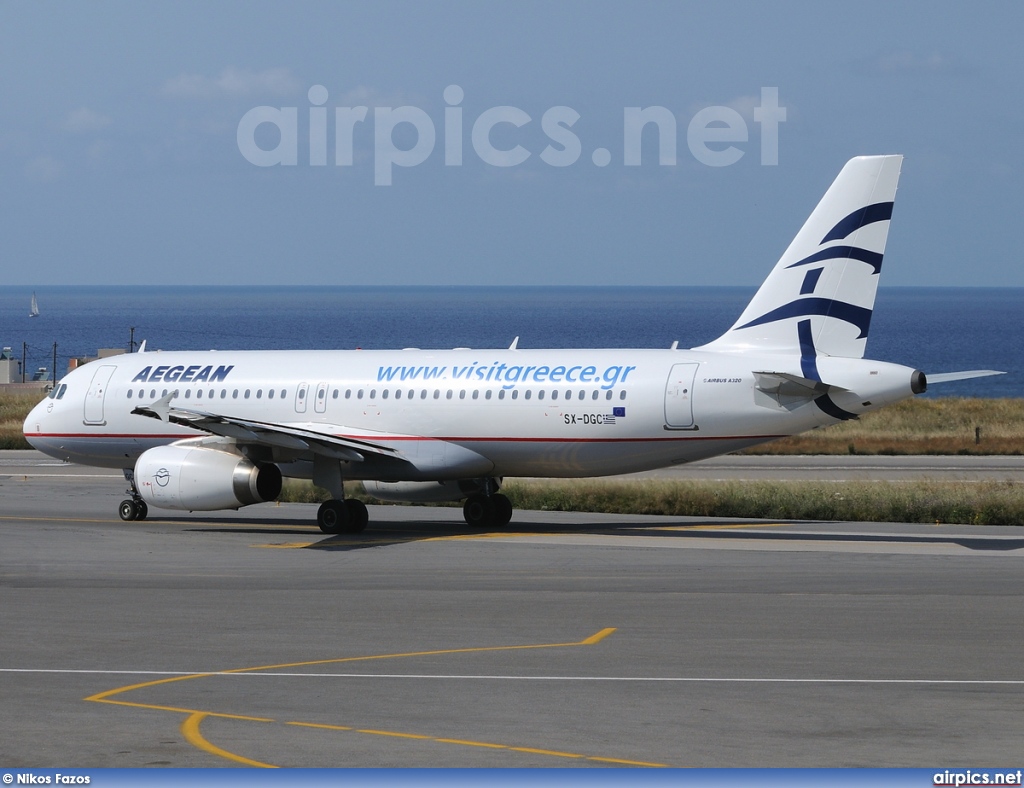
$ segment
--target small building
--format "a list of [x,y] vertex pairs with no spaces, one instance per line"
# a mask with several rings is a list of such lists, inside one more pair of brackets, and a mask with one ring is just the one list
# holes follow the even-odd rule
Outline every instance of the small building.
[[74,357],[69,359],[68,372],[86,363],[127,353],[124,348],[99,348],[96,356],[88,357]]
[[15,358],[10,347],[4,347],[0,353],[0,384],[22,383],[22,366],[20,358]]

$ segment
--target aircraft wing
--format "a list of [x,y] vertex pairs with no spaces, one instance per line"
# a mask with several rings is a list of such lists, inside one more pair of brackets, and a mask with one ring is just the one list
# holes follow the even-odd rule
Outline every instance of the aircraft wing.
[[309,452],[352,462],[363,462],[366,454],[402,459],[401,454],[395,449],[378,443],[352,438],[342,437],[304,428],[227,416],[196,410],[171,407],[172,393],[149,405],[135,407],[131,413],[192,428],[215,435],[235,439],[240,443]]

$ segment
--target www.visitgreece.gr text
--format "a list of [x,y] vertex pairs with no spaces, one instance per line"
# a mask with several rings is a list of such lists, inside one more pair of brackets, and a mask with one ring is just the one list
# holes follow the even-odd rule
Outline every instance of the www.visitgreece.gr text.
[[612,365],[601,369],[593,365],[536,365],[510,365],[503,363],[484,363],[475,362],[466,366],[402,366],[381,366],[378,370],[377,382],[443,381],[490,382],[500,383],[504,389],[512,389],[518,384],[596,384],[606,390],[626,381],[635,366]]

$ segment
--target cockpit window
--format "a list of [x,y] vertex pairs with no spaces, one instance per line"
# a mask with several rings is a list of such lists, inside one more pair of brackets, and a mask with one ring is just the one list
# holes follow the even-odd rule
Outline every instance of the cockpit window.
[[67,388],[67,384],[60,383],[52,389],[48,395],[48,399],[61,399],[66,392]]

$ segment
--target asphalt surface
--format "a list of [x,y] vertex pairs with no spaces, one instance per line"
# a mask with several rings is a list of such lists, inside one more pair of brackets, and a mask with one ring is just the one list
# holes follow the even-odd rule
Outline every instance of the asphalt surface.
[[122,523],[115,515],[124,485],[118,475],[11,452],[0,458],[0,765],[17,766],[570,766],[1017,766],[1024,758],[1024,528],[837,523],[794,523],[518,512],[506,533],[470,532],[455,509],[371,506],[371,527],[359,536],[326,536],[315,529],[313,505],[262,505],[228,513],[153,513],[145,523]]

